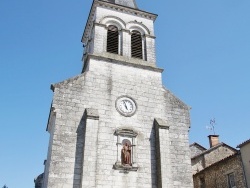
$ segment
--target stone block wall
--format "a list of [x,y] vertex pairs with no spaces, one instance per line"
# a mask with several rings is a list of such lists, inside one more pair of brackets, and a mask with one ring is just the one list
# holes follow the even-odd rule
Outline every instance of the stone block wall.
[[230,147],[223,143],[222,143],[212,148],[211,148],[202,154],[197,156],[197,157],[192,158],[192,164],[193,174],[197,173],[197,172],[202,170],[207,167],[237,152],[236,151],[236,150]]
[[[73,187],[77,188],[84,184],[86,178],[95,177],[94,184],[90,183],[88,187],[122,187],[126,188],[139,187],[157,187],[155,140],[155,131],[153,122],[155,118],[161,118],[169,124],[169,151],[163,150],[161,151],[168,161],[168,165],[162,166],[163,170],[169,172],[161,178],[168,178],[169,184],[161,187],[182,188],[187,187],[191,188],[192,186],[190,155],[188,134],[189,126],[189,111],[188,107],[162,86],[160,72],[111,63],[96,59],[91,59],[85,73],[76,77],[54,85],[54,97],[52,105],[56,114],[56,118],[53,130],[54,130],[47,163],[49,167],[46,185],[50,188],[58,188],[62,187],[69,188]],[[114,132],[119,128],[124,128],[133,130],[138,133],[136,149],[136,159],[138,166],[138,171],[135,172],[123,173],[112,168],[116,161],[117,154],[116,139]],[[134,116],[130,117],[125,117],[118,113],[115,106],[115,100],[122,95],[127,95],[133,98],[137,104],[137,110]],[[98,123],[92,123],[95,127],[85,125],[83,118],[84,111],[88,108],[97,109],[99,116]],[[97,138],[97,140],[85,142],[85,138]],[[94,172],[91,170],[93,166],[92,161],[96,164]],[[85,136],[82,132],[85,126],[87,128]]]
[[207,154],[204,155],[205,165],[206,167],[222,159],[235,153],[235,150],[229,148],[225,146],[221,146],[221,147],[216,148],[218,149],[213,150]]
[[204,148],[199,148],[201,147],[194,145],[197,143],[193,143],[195,144],[190,145],[191,154],[191,158],[200,154],[205,151],[207,150]]
[[228,187],[228,174],[233,173],[235,178],[236,186],[238,188],[246,188],[241,160],[239,154],[236,154],[232,156],[225,159],[220,162],[214,164],[200,172],[194,175],[194,188],[200,188],[201,186],[201,180],[202,178],[205,184],[205,187],[212,188],[216,187],[217,188],[224,188]]

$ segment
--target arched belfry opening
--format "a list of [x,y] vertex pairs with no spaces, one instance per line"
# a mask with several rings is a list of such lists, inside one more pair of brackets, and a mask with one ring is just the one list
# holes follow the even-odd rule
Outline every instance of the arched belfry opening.
[[107,36],[107,52],[111,53],[118,54],[119,50],[119,32],[117,27],[113,25],[111,25],[108,27]]
[[131,36],[131,57],[136,58],[143,59],[143,52],[142,37],[140,32],[135,30],[133,30]]

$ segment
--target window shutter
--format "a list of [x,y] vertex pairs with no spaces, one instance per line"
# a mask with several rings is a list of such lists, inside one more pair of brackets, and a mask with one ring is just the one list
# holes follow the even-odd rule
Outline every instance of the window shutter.
[[108,27],[107,38],[107,52],[114,53],[114,54],[118,54],[119,37],[119,35],[118,28],[115,26],[111,25]]
[[142,51],[142,37],[140,32],[136,31],[132,31],[131,40],[131,55],[132,57],[141,59],[143,58]]

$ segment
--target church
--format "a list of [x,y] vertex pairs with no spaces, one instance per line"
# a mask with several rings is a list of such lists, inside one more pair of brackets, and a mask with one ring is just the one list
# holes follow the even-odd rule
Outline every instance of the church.
[[189,141],[190,118],[188,106],[170,92],[162,83],[162,69],[156,66],[155,40],[154,25],[157,15],[138,8],[135,0],[93,0],[82,38],[84,48],[82,60],[83,66],[80,74],[74,77],[52,85],[51,88],[54,94],[50,111],[47,128],[50,136],[47,159],[45,161],[45,169],[36,186],[46,188],[128,188],[189,188],[193,187],[192,173],[190,156]]

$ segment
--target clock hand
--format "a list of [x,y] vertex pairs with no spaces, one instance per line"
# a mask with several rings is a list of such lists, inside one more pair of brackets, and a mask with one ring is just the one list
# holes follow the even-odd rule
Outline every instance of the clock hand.
[[127,106],[125,101],[123,101],[124,104],[126,109],[128,110]]

